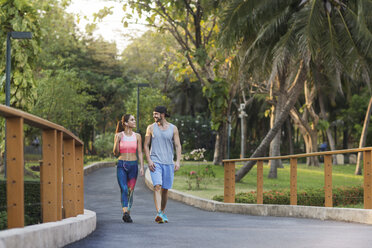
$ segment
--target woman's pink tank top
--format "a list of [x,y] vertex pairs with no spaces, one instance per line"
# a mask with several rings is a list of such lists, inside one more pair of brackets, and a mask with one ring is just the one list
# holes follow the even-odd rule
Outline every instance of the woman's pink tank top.
[[130,137],[126,136],[124,132],[121,133],[123,134],[119,144],[120,153],[136,153],[137,147],[137,142],[136,135],[133,131],[133,133]]

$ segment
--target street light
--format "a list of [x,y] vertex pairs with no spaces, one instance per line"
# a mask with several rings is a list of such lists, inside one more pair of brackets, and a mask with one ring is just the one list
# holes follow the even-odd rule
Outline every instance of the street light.
[[245,156],[245,140],[244,129],[245,131],[244,120],[246,116],[247,118],[247,115],[245,111],[245,105],[246,104],[242,103],[239,108],[238,111],[240,111],[239,118],[241,118],[241,158],[244,158]]
[[[11,38],[14,39],[31,39],[32,37],[32,33],[30,32],[17,32],[13,31],[7,33],[7,42],[6,47],[7,45],[6,56],[6,78],[5,91],[6,95],[5,104],[6,106],[10,106],[10,89],[11,59]],[[6,167],[7,169],[6,162],[7,158],[6,156],[7,150],[6,145],[5,146],[4,165],[4,175],[6,179]],[[6,122],[5,124],[5,144],[6,144]]]
[[139,95],[140,87],[149,87],[149,84],[145,83],[139,83],[141,84],[137,84],[137,125],[138,129],[137,127],[137,132],[140,133],[140,128],[139,113],[139,106],[140,100]]
[[13,31],[7,33],[7,41],[6,60],[6,83],[5,87],[6,99],[6,106],[10,106],[10,83],[11,65],[11,38],[16,39],[31,39],[32,37],[32,33],[30,32],[17,32]]

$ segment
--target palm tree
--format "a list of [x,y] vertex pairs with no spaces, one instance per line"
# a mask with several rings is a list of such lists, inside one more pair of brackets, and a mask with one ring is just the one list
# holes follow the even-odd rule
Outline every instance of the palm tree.
[[[322,73],[330,80],[337,85],[341,85],[341,74],[345,73],[354,78],[362,78],[369,84],[369,61],[372,52],[371,47],[372,36],[370,30],[372,20],[370,11],[372,4],[370,0],[347,1],[339,0],[335,1],[325,0],[283,0],[279,1],[259,0],[233,0],[226,9],[222,25],[222,39],[226,45],[231,46],[240,43],[245,52],[245,61],[243,69],[255,75],[259,72],[270,72],[266,78],[269,83],[280,73],[286,74],[286,80],[291,86],[292,91],[282,109],[278,111],[278,119],[251,157],[257,157],[262,155],[287,117],[289,112],[294,106],[306,80],[311,80],[311,63],[315,64],[322,69]],[[238,182],[253,166],[255,162],[248,162],[235,175]]]

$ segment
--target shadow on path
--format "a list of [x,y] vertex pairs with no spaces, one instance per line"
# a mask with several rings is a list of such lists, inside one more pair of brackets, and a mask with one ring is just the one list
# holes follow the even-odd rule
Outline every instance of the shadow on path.
[[102,168],[85,176],[85,208],[97,212],[97,229],[85,239],[71,244],[65,247],[87,247],[91,248],[98,247],[148,247],[152,248],[163,247],[264,247],[312,247],[333,247],[338,248],[347,247],[370,248],[372,243],[372,226],[360,224],[293,218],[252,216],[235,214],[204,211],[169,199],[166,213],[170,222],[166,224],[158,224],[154,222],[155,214],[152,192],[145,185],[143,176],[138,178],[134,194],[134,202],[131,214],[134,223],[130,224],[122,221],[122,211],[120,203],[120,195],[116,177],[116,168]]

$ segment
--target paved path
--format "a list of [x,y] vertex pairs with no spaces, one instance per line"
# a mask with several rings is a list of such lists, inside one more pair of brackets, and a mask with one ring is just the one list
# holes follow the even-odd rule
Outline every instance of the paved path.
[[289,248],[293,247],[326,248],[333,247],[337,248],[350,247],[372,247],[372,226],[361,224],[294,218],[265,217],[213,212],[207,212],[172,200],[168,201],[167,215],[171,223],[163,224],[154,223],[155,211],[153,204],[152,192],[145,186],[143,177],[139,177],[134,194],[134,203],[131,215],[134,221],[131,225],[120,220],[122,216],[115,168],[103,168],[92,173],[85,177],[85,208],[97,212],[97,230],[84,239],[66,247],[87,247],[91,248],[98,247],[126,247],[130,248],[137,247],[155,248],[160,247],[251,247],[284,247]]

